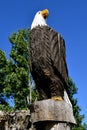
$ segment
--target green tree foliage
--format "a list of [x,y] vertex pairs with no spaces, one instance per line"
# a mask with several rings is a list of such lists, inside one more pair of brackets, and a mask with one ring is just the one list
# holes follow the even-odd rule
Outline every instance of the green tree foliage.
[[[12,45],[12,48],[10,53],[11,61],[11,73],[7,76],[9,76],[8,86],[4,88],[7,89],[8,89],[9,84],[10,85],[11,91],[9,91],[11,95],[12,94],[13,94],[15,102],[15,109],[20,109],[27,108],[27,97],[29,94],[29,65],[28,60],[29,62],[28,58],[29,60],[28,48],[27,43],[28,39],[27,35],[29,33],[25,30],[21,30],[21,32],[19,29],[18,33],[14,33],[9,39]],[[5,91],[7,91],[6,89]]]
[[5,53],[0,50],[0,102],[1,104],[5,104],[5,101],[3,97],[4,96],[3,93],[4,81],[5,76],[6,78],[6,71],[5,70],[7,62],[5,55]]
[[8,62],[9,64],[8,60],[7,60],[4,52],[0,50],[0,110],[9,110],[10,109],[9,105],[6,101],[5,93],[3,93],[4,87],[5,89],[5,84],[4,80],[5,80],[8,73]]
[[77,94],[78,89],[75,85],[75,83],[71,80],[73,79],[69,78],[69,83],[68,81],[69,85],[69,93],[70,91],[69,97],[71,101],[73,108],[74,115],[76,120],[77,125],[73,127],[73,130],[86,130],[87,126],[86,124],[83,124],[82,126],[82,122],[84,118],[84,115],[80,115],[81,109],[78,104],[78,100],[74,98],[74,95]]
[[[28,45],[29,30],[20,30],[16,33],[13,33],[12,35],[9,39],[12,45],[12,48],[10,54],[10,58],[8,62],[8,64],[5,57],[3,53],[1,54],[3,54],[2,61],[0,65],[2,69],[4,69],[3,71],[5,72],[3,76],[1,76],[2,78],[1,83],[3,90],[3,94],[4,94],[8,97],[14,97],[14,105],[15,103],[14,109],[20,109],[27,108],[27,97],[29,94],[29,57],[27,43]],[[6,65],[7,63],[7,67]]]

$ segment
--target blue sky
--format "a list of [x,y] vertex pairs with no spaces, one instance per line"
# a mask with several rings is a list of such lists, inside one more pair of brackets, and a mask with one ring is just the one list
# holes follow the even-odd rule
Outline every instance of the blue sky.
[[29,28],[32,22],[34,16],[37,11],[40,10],[47,8],[48,9],[50,13],[47,21],[48,25],[54,29],[62,35],[65,40],[66,44],[66,49],[67,63],[68,67],[69,75],[73,80],[78,88],[78,93],[76,96],[78,99],[78,103],[82,110],[81,114],[85,114],[85,122],[87,122],[87,100],[86,102],[87,96],[87,59],[86,61],[87,57],[87,0],[42,0],[44,1],[38,0],[0,0],[0,49],[4,51],[8,57],[11,48],[11,44],[9,42],[8,38],[13,32],[17,32],[18,28],[19,29]]

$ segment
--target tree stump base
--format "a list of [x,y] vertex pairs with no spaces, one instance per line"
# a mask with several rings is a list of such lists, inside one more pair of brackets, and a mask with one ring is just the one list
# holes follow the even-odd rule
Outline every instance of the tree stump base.
[[35,126],[36,128],[36,130],[41,130],[39,129],[44,130],[71,130],[72,125],[76,124],[76,122],[73,115],[73,111],[72,106],[64,101],[60,101],[49,99],[47,100],[38,101],[30,105],[31,120]]

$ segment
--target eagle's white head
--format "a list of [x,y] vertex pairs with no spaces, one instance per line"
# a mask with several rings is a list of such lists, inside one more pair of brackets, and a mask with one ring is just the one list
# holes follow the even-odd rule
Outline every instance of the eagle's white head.
[[32,29],[39,25],[40,26],[48,25],[46,23],[46,18],[48,17],[49,13],[49,12],[46,8],[45,10],[39,11],[37,12],[32,23],[31,28]]

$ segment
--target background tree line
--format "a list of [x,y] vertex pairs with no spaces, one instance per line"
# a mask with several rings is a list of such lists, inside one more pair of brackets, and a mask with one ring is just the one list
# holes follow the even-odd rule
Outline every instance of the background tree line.
[[[28,109],[30,103],[35,101],[39,99],[39,96],[37,91],[35,87],[32,88],[31,86],[32,86],[31,82],[33,81],[31,78],[29,66],[29,50],[28,46],[29,42],[29,29],[25,29],[23,30],[18,30],[18,32],[17,33],[13,33],[9,38],[9,40],[11,44],[11,49],[9,57],[9,59],[7,59],[5,54],[1,49],[0,52],[0,110],[8,111],[12,111],[24,109]],[[86,123],[82,124],[83,118],[84,120],[84,115],[80,115],[81,110],[79,106],[78,105],[78,100],[74,98],[74,95],[77,94],[77,90],[78,90],[71,78],[69,78],[69,88],[70,94],[69,96],[73,106],[74,114],[77,124],[77,125],[73,127],[73,130],[86,130],[87,126]],[[12,100],[12,107],[11,104],[11,98]],[[9,103],[8,99],[10,99],[10,103]],[[31,97],[31,93],[32,95],[32,100]]]

